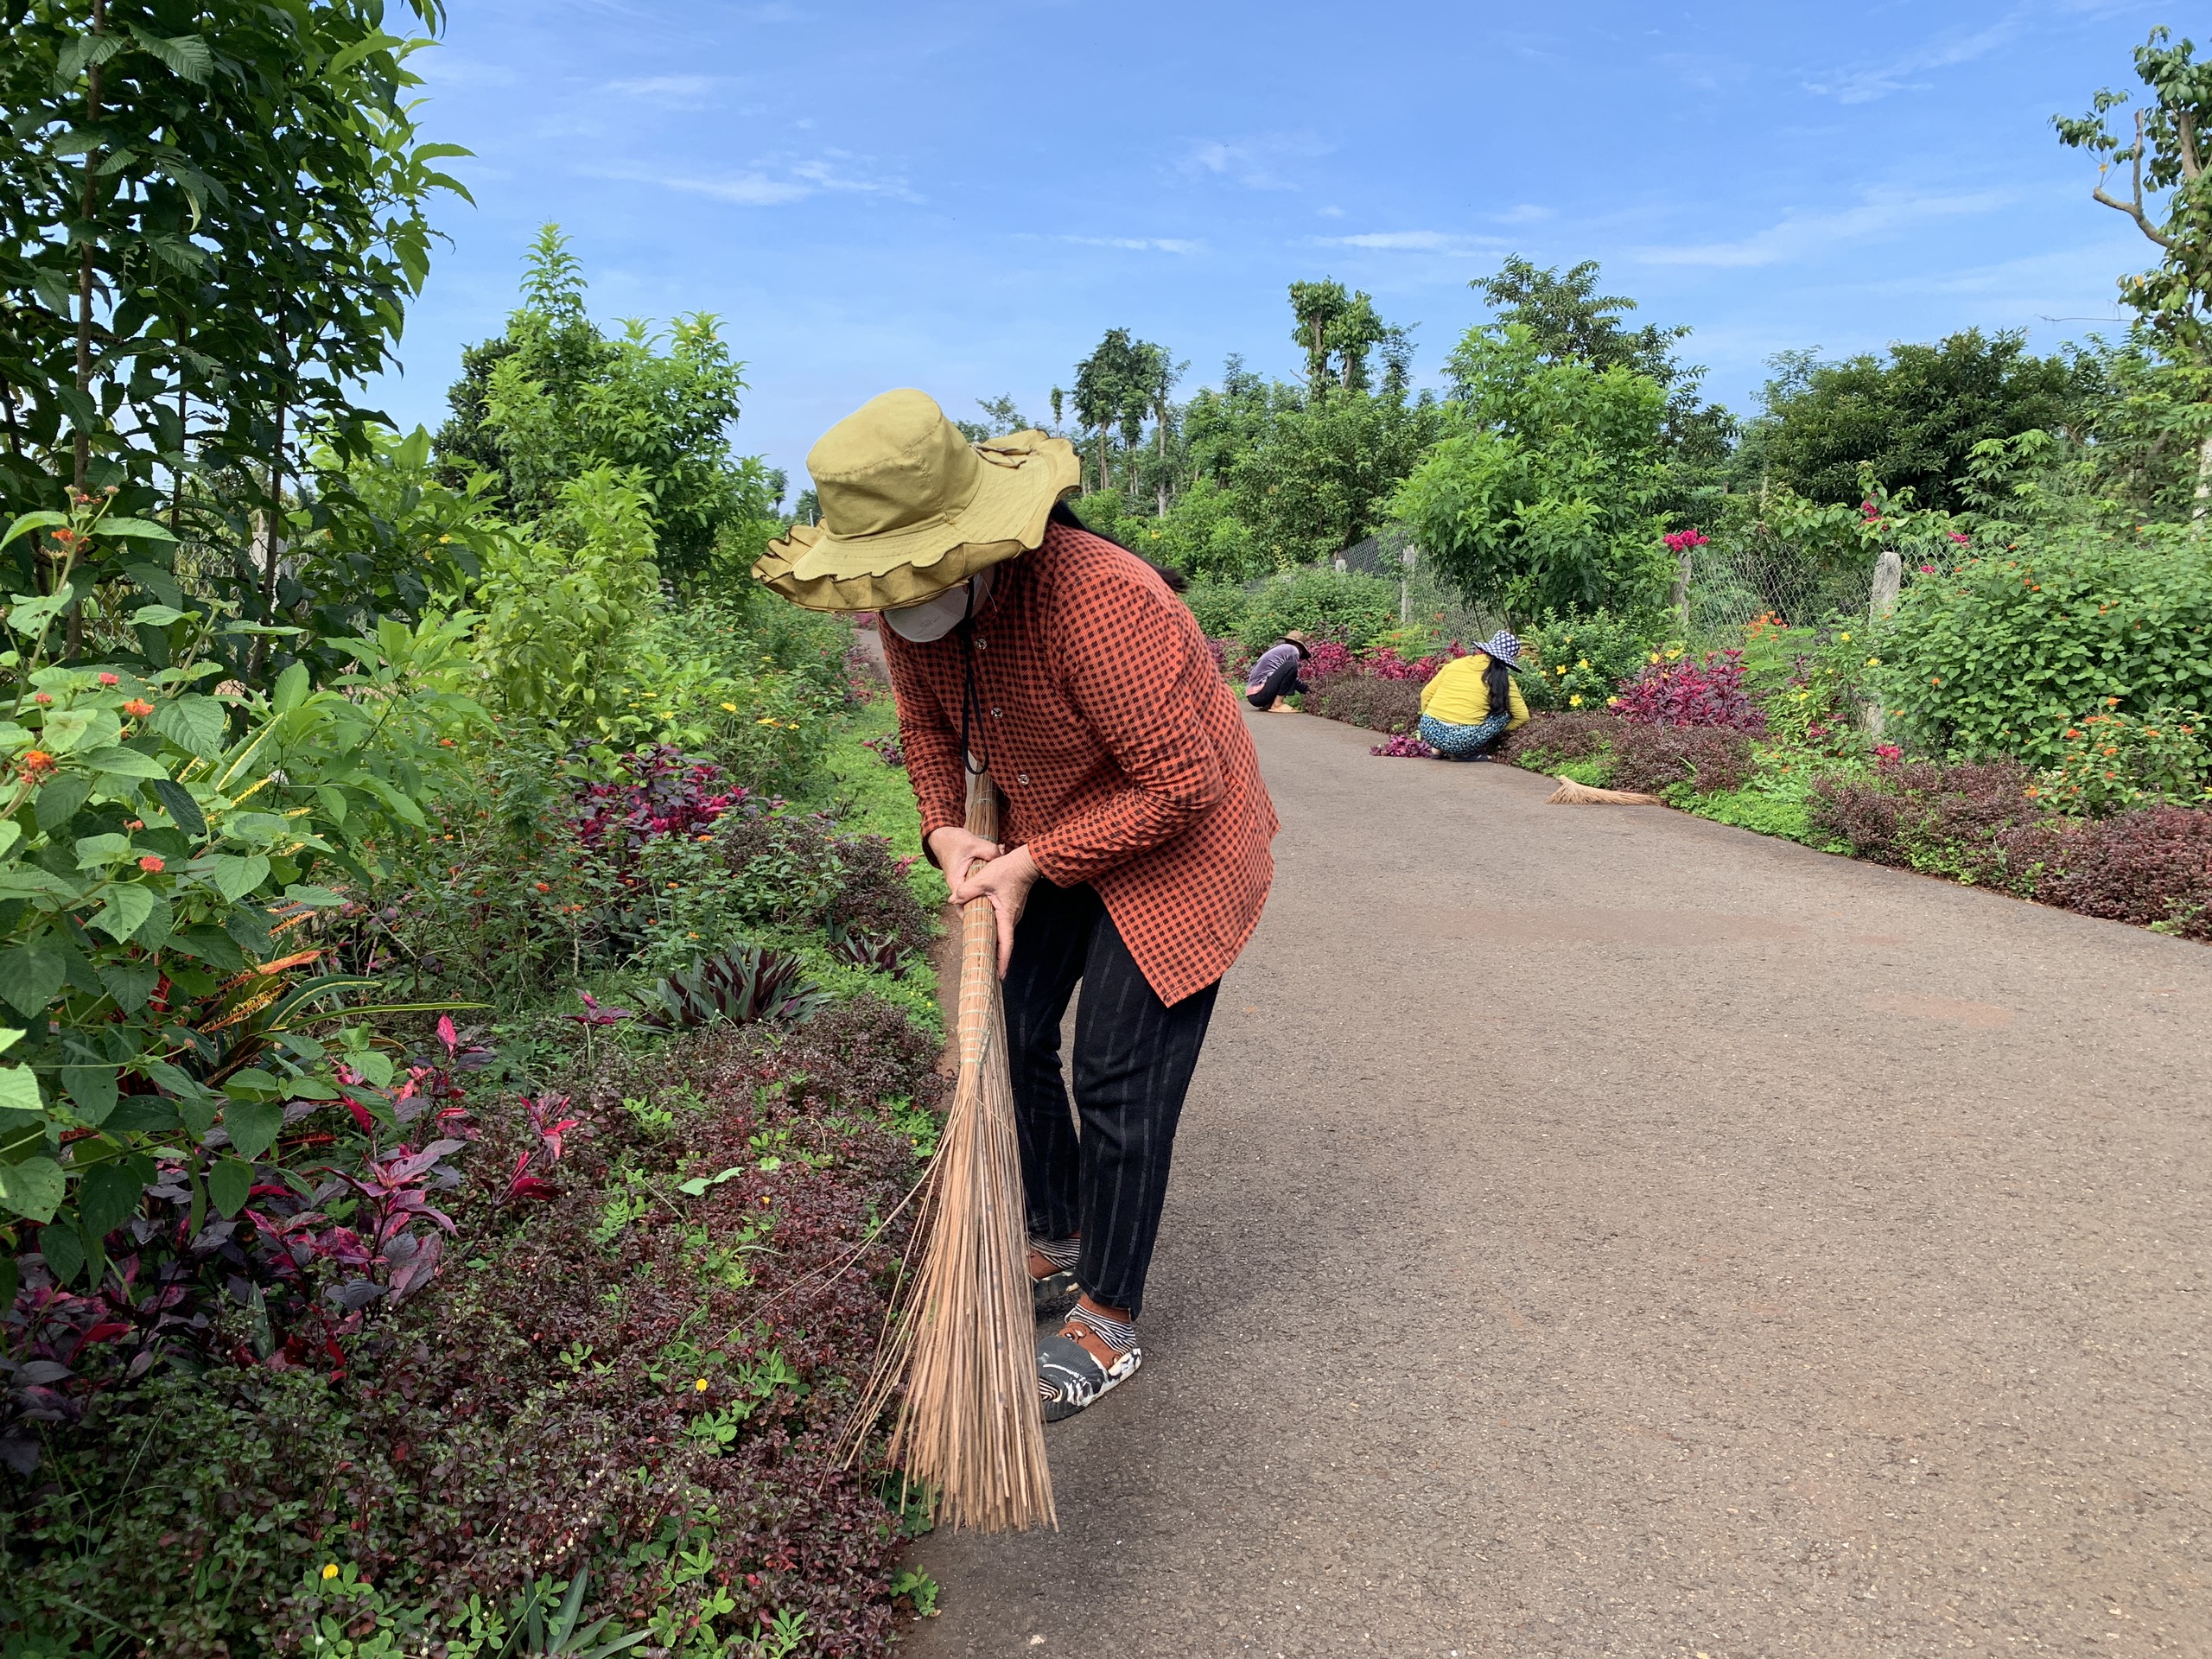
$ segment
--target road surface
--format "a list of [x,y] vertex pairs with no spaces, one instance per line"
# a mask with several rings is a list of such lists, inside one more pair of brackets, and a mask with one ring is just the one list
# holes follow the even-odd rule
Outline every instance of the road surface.
[[1145,1319],[1141,1375],[1084,1416],[1048,1430],[1063,1529],[1020,1538],[933,1535],[917,1554],[944,1586],[942,1614],[914,1629],[914,1656],[1637,1656],[2212,1653],[2212,1414],[2207,1395],[2212,950],[1836,857],[1655,808],[1547,806],[1548,779],[1510,769],[1369,757],[1370,734],[1302,716],[1249,716],[1283,826],[1265,921],[1224,988],[1186,1115]]

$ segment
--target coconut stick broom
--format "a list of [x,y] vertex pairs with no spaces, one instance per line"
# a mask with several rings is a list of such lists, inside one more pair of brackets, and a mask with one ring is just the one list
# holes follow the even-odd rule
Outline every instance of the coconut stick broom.
[[[937,1151],[920,1184],[914,1243],[874,1370],[852,1423],[853,1448],[898,1395],[888,1456],[920,1490],[933,1522],[992,1533],[1057,1525],[1038,1386],[1024,1202],[1000,980],[995,909],[987,898],[965,905],[957,1031],[957,1081]],[[995,842],[998,834],[997,793],[988,772],[969,769],[966,819],[969,832]]]

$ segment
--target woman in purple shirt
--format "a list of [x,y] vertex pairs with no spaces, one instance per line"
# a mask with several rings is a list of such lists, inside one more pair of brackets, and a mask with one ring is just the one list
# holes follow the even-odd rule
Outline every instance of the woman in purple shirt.
[[1293,630],[1284,635],[1281,641],[1262,654],[1251,665],[1248,674],[1247,699],[1252,707],[1262,711],[1275,711],[1278,699],[1293,693],[1303,693],[1311,689],[1299,678],[1299,671],[1310,653],[1309,639],[1301,631]]

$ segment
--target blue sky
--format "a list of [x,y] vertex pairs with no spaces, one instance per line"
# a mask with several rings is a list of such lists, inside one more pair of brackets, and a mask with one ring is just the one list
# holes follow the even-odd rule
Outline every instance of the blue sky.
[[751,384],[739,444],[793,472],[823,428],[880,389],[920,385],[958,415],[1003,392],[1036,419],[1105,327],[1125,325],[1191,362],[1185,388],[1216,379],[1231,350],[1263,372],[1294,375],[1286,285],[1326,275],[1370,291],[1386,321],[1415,325],[1424,378],[1484,308],[1465,284],[1514,251],[1550,265],[1594,258],[1651,321],[1688,323],[1712,394],[1747,409],[1774,351],[1814,345],[1834,355],[1967,327],[2024,327],[2046,349],[2113,315],[2113,278],[2150,262],[2128,221],[2088,200],[2094,168],[2055,143],[2049,116],[2082,111],[2100,86],[2133,86],[2130,52],[2174,8],[2130,3],[1641,4],[1315,4],[1307,0],[1096,3],[675,3],[671,0],[456,0],[444,43],[415,60],[429,80],[425,130],[477,152],[454,167],[478,200],[439,209],[448,235],[381,402],[404,424],[438,419],[461,345],[499,330],[531,234],[550,219],[571,233],[601,318],[716,312]]

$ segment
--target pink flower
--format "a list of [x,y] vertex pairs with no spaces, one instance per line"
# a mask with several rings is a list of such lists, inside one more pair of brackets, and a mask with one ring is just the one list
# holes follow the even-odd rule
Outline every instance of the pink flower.
[[1920,574],[1936,574],[1936,567],[1931,563],[1923,563],[1918,568]]
[[1948,531],[1944,533],[1949,540],[1957,544],[1965,545],[1969,543],[1970,538],[1967,534]]
[[104,686],[113,686],[119,683],[119,677],[112,672],[101,672],[97,677],[99,683]]

